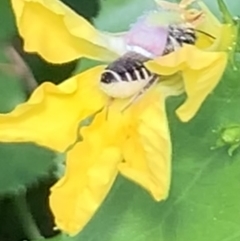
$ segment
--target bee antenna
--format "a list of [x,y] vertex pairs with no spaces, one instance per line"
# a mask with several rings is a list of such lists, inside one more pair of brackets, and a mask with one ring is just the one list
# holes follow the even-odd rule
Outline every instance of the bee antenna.
[[195,31],[203,34],[213,39],[215,39],[217,38],[212,35],[208,33],[201,30],[195,29]]

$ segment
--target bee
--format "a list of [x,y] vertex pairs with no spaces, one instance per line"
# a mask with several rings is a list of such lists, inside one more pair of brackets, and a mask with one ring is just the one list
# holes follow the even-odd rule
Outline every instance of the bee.
[[[129,51],[121,57],[109,64],[101,75],[100,83],[100,87],[106,94],[112,98],[123,98],[121,99],[132,97],[127,105],[122,110],[126,109],[141,96],[151,87],[159,81],[161,81],[161,76],[151,72],[144,66],[145,62],[152,59],[157,56],[163,56],[175,51],[180,48],[185,44],[195,45],[197,40],[197,30],[190,24],[186,22],[179,22],[181,23],[174,22],[171,24],[164,25],[163,27],[159,26],[146,24],[146,19],[141,18],[141,20],[134,25],[130,32],[127,39]],[[157,54],[154,52],[157,48]]]
[[144,62],[148,61],[150,59],[136,52],[129,52],[124,55],[108,65],[101,77],[101,81],[102,89],[104,89],[106,93],[114,98],[127,98],[133,95],[140,90],[145,88],[146,82],[151,82],[156,79],[157,75],[152,73],[144,66]]
[[124,55],[108,65],[101,77],[100,84],[101,88],[106,94],[112,98],[118,98],[123,99],[127,98],[132,97],[129,102],[122,110],[123,111],[125,110],[144,93],[148,89],[155,83],[158,81],[159,75],[152,73],[144,66],[144,62],[148,61],[150,59],[143,55],[136,52],[129,52]]

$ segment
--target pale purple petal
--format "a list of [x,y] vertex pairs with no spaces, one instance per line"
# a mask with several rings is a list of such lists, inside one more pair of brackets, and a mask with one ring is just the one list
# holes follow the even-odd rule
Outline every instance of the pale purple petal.
[[130,30],[126,33],[125,38],[125,40],[128,46],[138,46],[152,54],[154,57],[162,55],[166,46],[167,41],[168,31],[167,25],[160,26],[151,24],[144,18],[140,18],[135,24],[131,26]]

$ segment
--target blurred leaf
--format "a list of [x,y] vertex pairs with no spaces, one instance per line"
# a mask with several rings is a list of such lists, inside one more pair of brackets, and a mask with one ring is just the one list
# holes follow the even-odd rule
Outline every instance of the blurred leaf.
[[0,32],[0,40],[4,39],[5,40],[9,36],[16,32],[16,30],[15,25],[14,20],[15,22],[11,7],[11,1],[9,0],[1,0],[0,3],[0,21],[1,25]]
[[24,92],[23,86],[21,81],[19,77],[15,75],[15,74],[12,69],[12,67],[4,51],[5,49],[6,48],[2,47],[0,53],[0,113],[3,113],[11,111],[16,105],[26,100],[26,95]]
[[63,2],[67,5],[73,9],[79,14],[81,15],[85,18],[89,20],[92,20],[93,17],[96,17],[100,9],[100,0],[90,0],[92,1],[86,0],[77,0],[79,1],[73,0],[60,0]]
[[[234,16],[240,16],[240,1],[224,0],[225,4],[227,5],[229,10],[232,14]],[[209,7],[212,10],[214,14],[220,18],[221,16],[221,14],[219,10],[217,0],[211,1],[213,0],[203,0]]]
[[102,30],[113,32],[116,32],[123,31],[127,30],[130,24],[135,22],[137,18],[143,14],[144,12],[154,8],[156,5],[154,1],[152,0],[140,0],[142,1],[136,0],[103,0],[101,6],[101,10],[97,18],[95,18],[94,23],[96,27]]
[[[44,239],[46,241],[71,241],[72,239],[72,238],[64,234],[58,234],[60,235],[56,235],[55,237]],[[43,239],[38,239],[40,240],[34,240],[37,241],[43,241]]]
[[17,213],[14,212],[11,200],[9,199],[11,198],[4,198],[4,200],[1,196],[0,201],[0,219],[1,223],[0,228],[0,240],[3,241],[10,241],[21,240],[22,235],[24,238],[24,235],[18,221],[18,217]]
[[16,105],[22,102],[26,99],[26,95],[24,94],[23,89],[21,84],[17,78],[12,78],[8,75],[1,73],[0,74],[0,112],[2,113],[11,111]]
[[53,152],[45,148],[37,146],[31,143],[23,143],[19,144],[13,143],[0,143],[0,195],[13,194],[19,191],[25,190],[28,186],[32,185],[40,180],[49,176],[51,169],[54,165],[54,159],[57,155]]

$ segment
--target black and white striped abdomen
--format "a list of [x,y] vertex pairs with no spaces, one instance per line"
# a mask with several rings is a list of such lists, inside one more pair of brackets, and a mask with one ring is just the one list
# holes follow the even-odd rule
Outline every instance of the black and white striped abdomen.
[[189,44],[193,45],[195,44],[197,39],[195,29],[194,29],[190,27],[186,24],[181,24],[179,25],[170,25],[168,29],[168,33],[167,42],[163,55],[165,55],[177,50],[179,48],[185,43],[185,44]]
[[100,88],[109,96],[116,98],[126,98],[130,97],[134,95],[143,89],[149,81],[154,75],[142,64],[149,59],[144,56],[134,52],[129,52],[115,61],[108,65],[101,77]]

